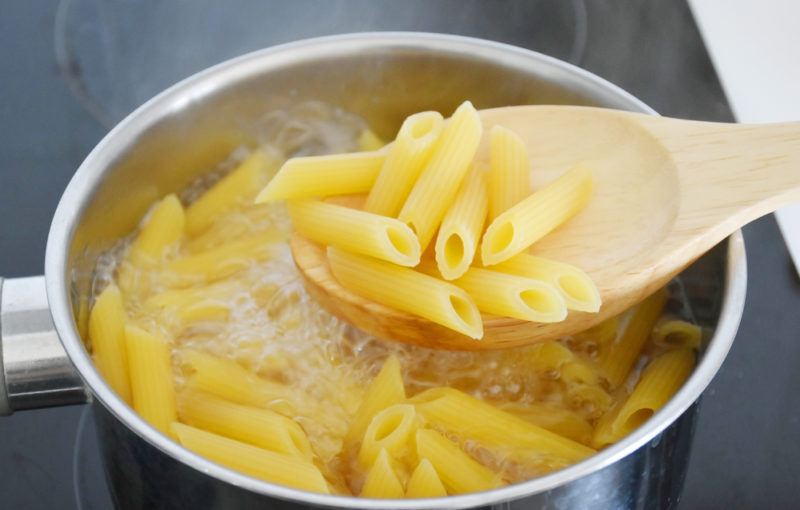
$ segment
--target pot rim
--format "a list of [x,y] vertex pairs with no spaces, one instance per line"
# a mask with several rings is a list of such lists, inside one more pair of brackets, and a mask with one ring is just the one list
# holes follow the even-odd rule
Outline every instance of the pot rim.
[[644,445],[677,419],[702,393],[718,370],[731,346],[742,315],[746,290],[746,258],[741,230],[728,237],[727,263],[720,318],[708,348],[689,379],[672,399],[646,423],[621,441],[576,464],[532,480],[489,491],[431,499],[384,500],[312,493],[259,480],[221,466],[184,448],[146,423],[111,390],[97,371],[78,334],[70,307],[68,261],[70,244],[89,197],[121,150],[166,114],[211,91],[301,56],[328,52],[342,54],[370,47],[422,47],[452,53],[475,54],[518,65],[535,64],[565,78],[609,93],[635,111],[658,115],[654,110],[624,90],[589,72],[561,60],[507,44],[470,37],[420,32],[370,32],[318,37],[262,49],[218,64],[181,81],[155,96],[130,114],[108,133],[84,160],[69,183],[56,209],[47,242],[45,269],[47,294],[54,323],[65,350],[94,397],[137,435],[164,453],[201,472],[255,493],[300,503],[337,508],[388,510],[392,509],[459,508],[481,506],[543,492],[579,479],[618,461]]

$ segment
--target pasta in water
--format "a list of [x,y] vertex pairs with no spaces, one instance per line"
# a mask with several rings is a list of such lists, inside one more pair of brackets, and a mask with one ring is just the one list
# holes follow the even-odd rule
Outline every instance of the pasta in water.
[[[208,460],[249,476],[308,491],[375,498],[428,498],[488,490],[533,478],[580,461],[629,434],[663,407],[691,374],[703,335],[676,294],[665,288],[627,312],[572,337],[507,350],[466,352],[436,350],[375,339],[326,312],[307,294],[286,243],[294,229],[327,246],[332,272],[342,285],[369,298],[458,330],[480,342],[482,331],[481,311],[542,322],[563,320],[568,313],[594,313],[602,306],[599,291],[580,268],[525,253],[528,246],[580,210],[591,194],[590,173],[579,167],[532,196],[527,189],[528,156],[515,133],[499,127],[483,134],[491,139],[491,168],[482,168],[471,161],[483,133],[476,110],[465,102],[448,121],[434,111],[410,116],[390,145],[346,113],[315,104],[269,115],[270,142],[248,154],[237,150],[209,188],[204,180],[180,195],[165,195],[143,219],[140,228],[98,265],[92,307],[82,307],[96,365],[114,391],[155,429]],[[326,197],[361,193],[365,200],[339,204]],[[340,145],[341,152],[362,151],[327,156]],[[346,125],[340,137],[330,135]]]

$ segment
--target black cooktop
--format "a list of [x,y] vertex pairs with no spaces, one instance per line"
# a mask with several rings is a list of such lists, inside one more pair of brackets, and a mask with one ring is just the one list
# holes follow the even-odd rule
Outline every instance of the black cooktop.
[[[386,0],[186,2],[68,1],[58,2],[6,2],[0,11],[0,272],[8,278],[42,273],[46,235],[58,198],[79,163],[113,123],[139,103],[176,80],[226,58],[272,44],[317,35],[366,30],[413,30],[456,33],[501,41],[540,51],[575,63],[627,89],[665,115],[706,120],[732,120],[729,108],[688,8],[683,1],[633,2],[622,0],[407,0],[400,2]],[[796,481],[800,475],[800,407],[796,406],[800,377],[800,287],[774,220],[770,215],[744,229],[750,277],[746,308],[739,334],[726,363],[703,397],[686,487],[678,509],[795,508]],[[88,412],[83,406],[18,413],[0,420],[0,509],[109,509],[111,504]],[[243,12],[257,21],[258,29],[242,29]]]

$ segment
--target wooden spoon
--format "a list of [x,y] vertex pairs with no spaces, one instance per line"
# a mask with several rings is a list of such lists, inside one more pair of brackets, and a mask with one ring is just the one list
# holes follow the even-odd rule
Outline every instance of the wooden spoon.
[[[497,123],[520,134],[530,153],[532,186],[536,190],[579,162],[592,170],[596,193],[585,210],[533,246],[532,253],[578,265],[594,279],[604,300],[599,314],[570,312],[565,322],[544,324],[484,315],[484,339],[474,340],[415,316],[363,299],[340,286],[330,272],[323,248],[297,236],[292,241],[292,253],[311,294],[333,313],[365,331],[382,338],[437,348],[473,350],[507,348],[575,334],[627,309],[661,287],[693,261],[746,223],[800,198],[800,123],[748,125],[687,121],[597,108],[560,106],[516,106],[481,111],[485,134]],[[488,161],[487,135],[475,158]]]

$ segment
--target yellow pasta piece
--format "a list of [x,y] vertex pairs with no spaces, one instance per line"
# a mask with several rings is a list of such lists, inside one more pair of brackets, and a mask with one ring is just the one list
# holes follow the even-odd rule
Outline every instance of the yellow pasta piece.
[[503,262],[520,253],[576,214],[588,203],[592,192],[592,176],[589,170],[581,166],[576,166],[540,190],[535,192],[494,219],[485,232],[481,246],[482,263],[488,267]]
[[155,205],[131,246],[128,256],[128,260],[135,265],[151,265],[160,260],[166,248],[180,239],[184,232],[185,222],[185,214],[181,203],[174,194],[170,194]]
[[426,498],[443,497],[447,496],[446,490],[438,474],[430,461],[426,458],[422,458],[409,479],[404,497],[411,498]]
[[591,446],[598,449],[604,448],[618,441],[622,436],[614,433],[612,427],[621,408],[626,400],[622,399],[617,402],[600,417],[596,424],[594,432],[592,437]]
[[404,266],[416,266],[419,262],[421,253],[419,243],[415,234],[408,226],[396,219],[325,202],[310,200],[289,202],[289,212],[295,229],[301,234],[318,243],[337,247],[350,252],[366,255]]
[[171,364],[170,348],[166,341],[158,336],[136,326],[130,325],[124,327],[130,373],[133,407],[140,416],[154,427],[166,435],[172,435],[171,424],[177,420],[175,396]]
[[482,135],[482,124],[477,112],[469,101],[465,101],[462,105],[458,107],[443,129],[434,151],[413,187],[399,214],[398,218],[410,226],[417,234],[423,251],[427,248],[448,209],[454,200],[460,186],[469,169]]
[[699,349],[702,338],[702,331],[700,327],[685,321],[679,320],[666,320],[659,323],[653,331],[653,341],[656,345],[673,348],[684,347],[695,349]]
[[[287,232],[271,225],[274,220],[275,208],[274,204],[265,204],[261,205],[251,205],[242,209],[236,209],[222,215],[212,224],[200,234],[188,240],[183,246],[185,253],[196,254],[233,242],[257,235],[275,242],[285,241],[289,238]],[[267,229],[262,228],[266,225]]]
[[360,133],[358,141],[359,150],[363,152],[372,151],[377,151],[386,145],[386,142],[373,132],[371,129],[367,128]]
[[328,247],[328,258],[332,273],[341,285],[355,293],[384,305],[414,314],[457,331],[474,339],[480,339],[483,334],[482,318],[472,298],[461,288],[428,275],[383,261]]
[[350,448],[363,437],[374,416],[383,410],[405,400],[405,391],[399,361],[395,356],[390,356],[385,361],[380,371],[370,384],[351,422],[344,440],[345,448]]
[[576,358],[563,364],[560,369],[560,379],[566,383],[600,385],[600,377],[596,370],[588,363],[582,360]]
[[167,265],[165,276],[169,285],[177,287],[181,287],[199,283],[209,283],[230,276],[256,262],[273,256],[281,247],[281,243],[275,243],[272,237],[268,235],[257,235],[251,238],[233,242],[196,254],[176,259]]
[[489,216],[492,220],[531,194],[530,183],[530,165],[527,150],[521,138],[514,132],[501,126],[494,126],[491,131],[490,140],[489,205]]
[[376,498],[391,498],[395,499],[402,498],[404,494],[403,486],[393,468],[390,457],[385,449],[381,449],[374,463],[370,468],[368,472],[360,494],[361,497]]
[[623,333],[617,341],[609,345],[601,357],[600,366],[601,371],[613,389],[624,382],[634,364],[639,357],[640,353],[665,305],[667,297],[666,292],[662,289],[646,299],[636,308]]
[[[450,387],[440,387],[424,391],[409,400],[425,420],[437,426],[442,427],[463,438],[476,440],[485,445],[508,448],[511,455],[515,455],[533,452],[571,461],[580,460],[594,453],[592,449],[523,420],[492,405]],[[431,459],[438,472],[443,475],[438,465]]]
[[602,347],[607,346],[613,342],[614,342],[617,336],[620,321],[618,316],[606,319],[606,320],[595,326],[576,335],[581,339],[595,342],[598,346]]
[[201,391],[238,404],[268,408],[285,415],[291,415],[294,411],[289,401],[290,391],[287,387],[277,383],[265,380],[250,372],[236,362],[194,350],[186,350],[181,353],[181,361],[191,367],[194,371],[187,380],[187,386],[194,390]]
[[193,236],[201,233],[214,223],[215,219],[222,214],[236,207],[252,201],[253,197],[264,186],[269,174],[275,169],[283,158],[273,150],[263,148],[255,151],[236,168],[204,193],[186,209],[186,231]]
[[452,206],[445,214],[435,243],[435,257],[439,271],[444,279],[453,280],[465,274],[471,265],[478,246],[488,210],[488,196],[486,192],[485,171],[475,168],[465,179]]
[[89,336],[91,340],[95,362],[100,372],[111,387],[121,399],[130,404],[132,399],[125,340],[125,313],[121,293],[115,285],[111,284],[98,296],[91,311],[89,319]]
[[89,321],[90,315],[89,296],[83,295],[78,298],[78,310],[76,318],[76,325],[81,339],[85,339],[89,338]]
[[403,404],[395,404],[377,413],[371,421],[363,437],[358,457],[363,466],[369,466],[374,462],[380,452],[385,451],[393,458],[398,458],[402,456],[403,452],[416,429],[417,425],[416,413],[413,405]]
[[583,409],[583,411],[593,418],[599,417],[613,405],[613,398],[601,386],[581,383],[576,383],[568,386],[566,393],[568,400],[573,407]]
[[524,352],[524,358],[526,365],[536,372],[549,372],[558,371],[566,363],[571,361],[575,358],[574,353],[557,341],[547,341],[535,345],[531,347]]
[[181,422],[217,434],[275,452],[309,459],[313,458],[312,448],[304,431],[296,422],[271,410],[242,405],[227,401],[202,392],[192,391],[184,391],[178,397],[178,416]]
[[[422,459],[428,459],[441,479],[449,494],[459,494],[487,490],[501,486],[500,476],[495,473],[472,458],[455,443],[433,430],[425,429],[419,429],[416,433],[416,445],[418,457]],[[470,415],[464,414],[461,419]]]
[[547,259],[540,257],[521,253],[505,261],[493,266],[494,270],[543,281],[552,285],[561,293],[568,309],[587,312],[597,312],[601,305],[601,296],[595,284],[585,272],[572,265]]
[[368,192],[374,183],[386,157],[384,151],[372,151],[323,156],[302,157],[289,159],[256,198],[255,203],[260,203],[291,199],[298,199],[363,193]]
[[431,154],[442,131],[443,119],[439,113],[430,111],[412,115],[406,119],[400,129],[365,203],[364,210],[386,216],[394,217],[398,214]]
[[524,404],[513,402],[508,402],[500,405],[501,409],[544,429],[586,445],[590,443],[593,431],[591,424],[585,419],[576,413],[567,409],[550,404],[538,403],[528,403]]
[[653,360],[645,369],[634,390],[621,408],[612,425],[612,430],[615,435],[622,437],[628,434],[643,424],[668,402],[686,381],[694,368],[695,358],[693,350],[689,348],[678,348],[666,352]]
[[186,448],[221,465],[253,477],[277,484],[325,494],[329,493],[328,485],[319,470],[309,461],[298,457],[273,452],[186,425],[175,422],[172,427],[181,444]]

